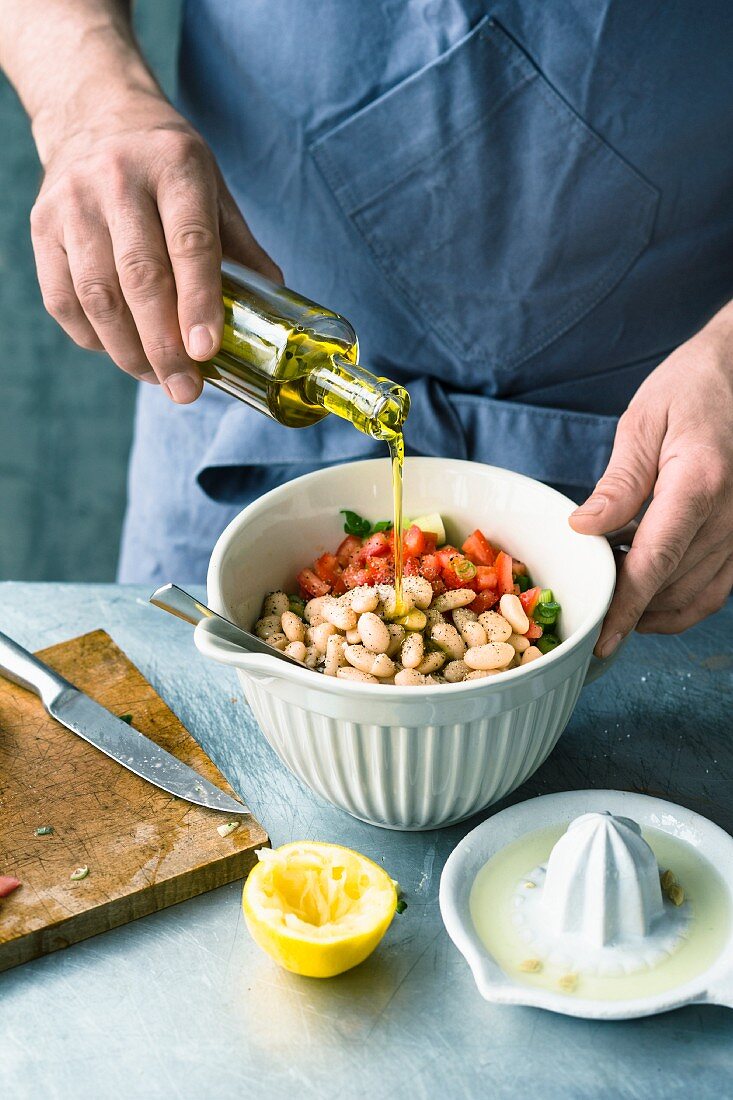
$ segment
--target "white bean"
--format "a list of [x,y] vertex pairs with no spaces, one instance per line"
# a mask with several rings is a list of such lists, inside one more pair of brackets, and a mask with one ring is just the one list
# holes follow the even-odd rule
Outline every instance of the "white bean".
[[352,608],[358,615],[375,611],[380,601],[379,595],[377,589],[372,586],[360,586],[351,590],[349,603]]
[[304,661],[307,668],[314,669],[317,667],[319,655],[318,651],[314,645],[309,645],[306,649],[306,655]]
[[339,668],[345,666],[347,662],[344,652],[346,643],[343,637],[338,634],[332,634],[328,639],[325,653],[324,674],[331,676],[336,676]]
[[414,608],[405,615],[401,616],[397,619],[398,623],[411,631],[421,631],[425,629],[427,622],[426,614],[419,609]]
[[433,651],[425,654],[424,658],[417,667],[417,671],[422,674],[427,675],[437,672],[442,668],[446,661],[446,657],[444,653],[437,651]]
[[529,628],[529,620],[518,596],[514,594],[505,593],[500,600],[500,609],[501,613],[510,624],[514,632],[521,635],[526,633]]
[[361,645],[345,645],[344,654],[349,664],[363,672],[376,676],[389,676],[394,675],[395,667],[393,662],[385,653],[375,654]]
[[427,627],[431,627],[437,623],[443,623],[447,621],[442,613],[430,607],[425,613],[426,617],[426,623]]
[[482,679],[487,677],[499,675],[501,670],[497,669],[483,669],[481,670],[476,670],[469,672],[465,678],[465,680],[471,680]]
[[521,658],[521,665],[526,665],[539,658],[543,655],[539,648],[535,646],[529,646],[529,648],[525,650]]
[[483,646],[471,648],[466,651],[463,659],[468,666],[477,670],[488,670],[506,667],[515,656],[515,649],[505,641],[498,643],[489,643]]
[[451,659],[463,658],[467,647],[455,626],[446,622],[442,624],[435,624],[430,631],[430,640]]
[[307,651],[304,641],[296,640],[291,642],[284,648],[284,653],[288,656],[301,663],[305,662]]
[[357,627],[351,630],[346,630],[346,641],[350,644],[361,644],[362,640],[360,632],[357,624]]
[[421,686],[436,683],[435,679],[431,676],[422,674],[413,669],[406,668],[398,672],[395,676],[395,685],[400,686]]
[[472,647],[483,645],[487,643],[488,639],[485,631],[481,624],[477,621],[477,616],[465,608],[456,608],[452,614],[455,625],[467,646]]
[[262,618],[257,621],[255,625],[255,632],[257,636],[264,640],[268,640],[271,635],[281,633],[282,631],[281,615],[274,615],[274,614]]
[[508,640],[512,633],[512,628],[508,621],[501,615],[495,611],[485,611],[479,615],[478,620],[483,627],[486,633],[489,642],[493,643],[504,642]]
[[523,653],[530,647],[530,642],[528,638],[522,635],[514,634],[514,633],[509,637],[508,641],[519,655]]
[[420,633],[415,632],[408,635],[401,648],[400,659],[404,668],[416,668],[422,660],[424,655],[424,640]]
[[375,653],[386,653],[390,643],[390,633],[388,627],[378,616],[371,612],[366,612],[358,618],[358,630],[365,648]]
[[380,683],[376,677],[349,666],[345,666],[338,669],[337,676],[340,679],[350,680],[363,683]]
[[267,644],[278,650],[284,651],[287,647],[289,643],[285,634],[280,632],[280,633],[271,634],[267,639]]
[[331,622],[324,622],[315,627],[311,628],[312,643],[320,653],[325,653],[329,637],[336,633],[336,628]]
[[305,637],[305,626],[303,621],[294,613],[288,610],[282,614],[282,630],[286,635],[290,642],[303,642]]
[[466,606],[472,602],[476,597],[476,592],[470,589],[454,589],[441,594],[435,598],[432,604],[432,609],[442,612],[451,611],[457,608]]
[[354,610],[346,604],[335,599],[331,599],[324,604],[321,609],[321,613],[326,620],[337,628],[342,631],[350,630],[355,628],[357,624],[357,616]]
[[312,626],[318,625],[318,621],[323,621],[322,608],[325,602],[329,597],[325,596],[321,596],[312,599],[307,602],[304,609],[304,616],[307,622]]
[[399,608],[397,606],[395,589],[391,586],[379,586],[390,590],[382,596],[384,607],[384,615],[388,618],[397,618],[401,620],[415,607],[412,595],[408,591],[403,588],[402,598],[402,602]]
[[453,660],[446,664],[443,670],[443,675],[446,681],[450,683],[455,683],[460,682],[468,676],[471,670],[467,664],[461,659]]
[[413,602],[414,606],[422,610],[427,610],[433,598],[433,588],[429,581],[420,576],[408,576],[403,579],[403,590],[404,594],[410,596]]
[[398,624],[387,624],[388,629],[390,636],[390,642],[387,651],[388,656],[393,657],[399,651],[406,636],[406,629]]
[[289,599],[287,594],[281,591],[274,591],[266,595],[262,607],[262,616],[265,617],[273,615],[280,616],[289,610]]

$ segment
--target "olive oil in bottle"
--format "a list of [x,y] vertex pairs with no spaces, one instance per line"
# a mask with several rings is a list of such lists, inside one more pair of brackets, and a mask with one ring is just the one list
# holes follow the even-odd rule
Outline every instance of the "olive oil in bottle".
[[358,364],[358,339],[347,319],[237,264],[227,261],[221,266],[225,317],[221,350],[207,363],[200,366],[206,381],[243,401],[287,427],[300,428],[315,424],[331,412],[351,422],[359,431],[388,444],[392,461],[395,563],[395,584],[398,607],[402,605],[402,471],[404,451],[402,429],[409,410],[409,395],[404,388],[385,378],[374,376]]

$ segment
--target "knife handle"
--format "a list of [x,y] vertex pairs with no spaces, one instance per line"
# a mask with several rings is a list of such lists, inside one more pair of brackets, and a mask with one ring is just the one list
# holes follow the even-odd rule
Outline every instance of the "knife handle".
[[9,637],[0,632],[0,674],[20,686],[36,693],[47,707],[65,690],[73,686]]

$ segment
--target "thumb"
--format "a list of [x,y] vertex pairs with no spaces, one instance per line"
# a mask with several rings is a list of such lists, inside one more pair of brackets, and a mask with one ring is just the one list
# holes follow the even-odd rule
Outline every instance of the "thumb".
[[590,497],[569,516],[570,526],[579,533],[601,535],[622,528],[636,517],[651,493],[656,481],[663,431],[656,430],[639,416],[628,411],[619,422],[609,463]]

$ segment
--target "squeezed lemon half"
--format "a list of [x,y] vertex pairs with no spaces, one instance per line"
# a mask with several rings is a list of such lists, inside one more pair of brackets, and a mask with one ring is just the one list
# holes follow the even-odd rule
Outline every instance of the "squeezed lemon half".
[[393,918],[397,903],[396,885],[383,869],[357,852],[332,844],[306,841],[287,844],[273,850],[257,850],[258,863],[250,873],[243,890],[243,910],[247,926],[256,943],[279,964],[288,970],[301,975],[322,978],[335,976],[359,964],[371,954],[383,937]]

